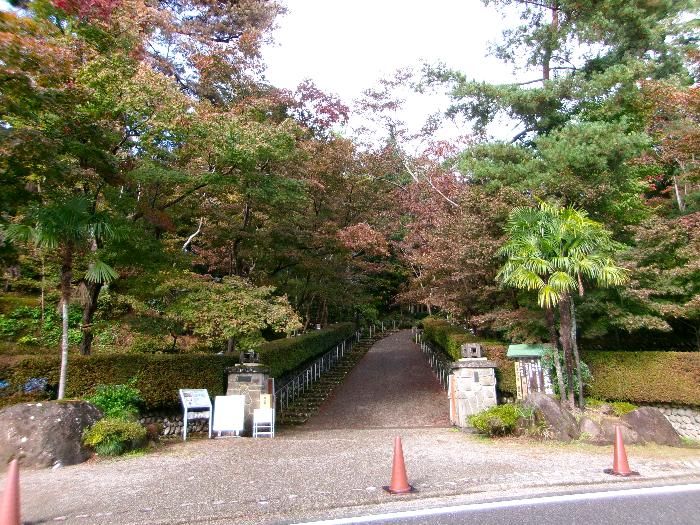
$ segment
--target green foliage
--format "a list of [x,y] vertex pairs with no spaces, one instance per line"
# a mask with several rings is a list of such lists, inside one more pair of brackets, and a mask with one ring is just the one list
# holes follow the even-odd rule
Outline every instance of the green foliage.
[[601,224],[590,219],[585,211],[569,207],[564,208],[542,201],[537,208],[523,207],[517,208],[510,214],[506,230],[509,238],[498,252],[507,259],[497,276],[498,281],[509,287],[538,291],[538,304],[544,308],[554,307],[568,295],[576,291],[583,295],[583,280],[591,282],[598,286],[621,285],[628,279],[623,269],[616,265],[610,256],[615,247],[610,234]]
[[610,404],[616,416],[620,417],[638,408],[637,405],[624,401],[615,401]]
[[147,433],[146,429],[137,422],[127,421],[121,418],[115,418],[107,417],[97,422],[84,432],[83,439],[83,443],[88,446],[93,448],[99,455],[120,455],[129,451],[138,449],[144,446],[146,442]]
[[471,334],[462,328],[451,324],[445,320],[427,316],[422,322],[424,329],[424,334],[427,339],[442,349],[453,361],[461,358],[461,345],[470,342],[479,342],[484,349],[486,357],[497,364],[496,374],[497,384],[497,389],[502,393],[515,396],[517,391],[516,387],[515,372],[513,362],[506,358],[507,350],[505,344],[493,341],[485,340]]
[[514,404],[505,404],[491,407],[475,415],[469,416],[468,421],[478,432],[491,436],[502,436],[511,434],[516,430],[519,419],[530,415],[525,413],[522,408]]
[[0,336],[5,337],[14,337],[18,335],[23,326],[23,324],[17,319],[0,314]]
[[233,338],[238,346],[247,350],[259,346],[264,340],[261,334],[262,329],[270,328],[276,331],[288,333],[301,327],[298,317],[285,298],[273,296],[274,287],[258,287],[241,278],[231,277],[224,278],[220,284],[191,273],[166,281],[157,291],[169,303],[165,309],[166,315],[183,324],[185,329],[213,341]]
[[589,386],[590,396],[601,399],[627,401],[640,404],[653,403],[673,403],[700,406],[700,352],[657,352],[653,351],[635,352],[596,351],[583,353],[582,357],[588,364],[594,379]]
[[[542,367],[548,370],[550,378],[556,378],[555,355],[555,350],[548,346],[546,349],[541,361],[542,363]],[[581,360],[580,363],[582,380],[585,388],[594,379],[587,364]],[[573,380],[574,386],[573,391],[578,392],[579,386],[578,375],[574,373]],[[556,353],[559,359],[560,365],[564,370],[565,365],[563,353],[557,351]],[[560,396],[558,381],[553,381],[553,389],[555,394]],[[565,389],[570,390],[568,382],[568,375],[564,373],[563,378]]]
[[143,404],[139,390],[133,386],[136,384],[136,378],[132,378],[125,384],[97,385],[95,394],[88,399],[90,401],[101,409],[107,418],[128,420],[138,415],[140,408]]
[[[66,396],[70,398],[91,398],[97,394],[100,385],[122,384],[139,391],[143,402],[143,410],[150,411],[179,407],[178,388],[206,388],[212,396],[225,394],[226,380],[225,369],[239,362],[238,355],[193,354],[172,355],[162,354],[112,354],[85,356],[79,355],[71,356],[70,360],[73,373],[67,380]],[[270,367],[273,376],[278,377],[290,372],[303,363],[321,354],[353,333],[353,324],[339,324],[324,330],[316,331],[297,337],[277,340],[265,344],[258,349],[262,363]],[[50,385],[58,384],[59,356],[34,356],[21,359],[4,370],[3,378],[13,386],[23,385],[31,378],[46,377]],[[118,388],[119,396],[130,398],[130,390]],[[0,405],[10,404],[11,399],[3,397],[0,401]],[[129,383],[135,376],[137,381]]]
[[322,354],[348,337],[354,332],[354,326],[350,323],[341,323],[322,330],[314,331],[295,337],[275,340],[262,345],[258,350],[260,361],[269,367],[273,377],[280,377],[293,370],[310,360]]

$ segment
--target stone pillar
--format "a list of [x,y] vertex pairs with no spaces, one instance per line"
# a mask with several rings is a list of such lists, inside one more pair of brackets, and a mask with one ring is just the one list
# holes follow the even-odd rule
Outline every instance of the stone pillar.
[[470,426],[467,419],[469,415],[475,414],[497,404],[495,370],[497,366],[494,362],[489,361],[485,358],[465,358],[453,363],[449,383],[448,396],[450,400],[450,417],[452,424],[463,428]]
[[227,388],[226,395],[245,395],[245,433],[252,431],[253,410],[260,407],[260,395],[269,393],[268,388],[269,368],[257,363],[242,363],[226,369],[228,376]]

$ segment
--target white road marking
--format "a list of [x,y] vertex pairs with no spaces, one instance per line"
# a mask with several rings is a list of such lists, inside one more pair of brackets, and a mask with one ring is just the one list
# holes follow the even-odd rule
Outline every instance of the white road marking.
[[549,496],[503,501],[470,504],[381,514],[308,522],[300,522],[294,525],[338,525],[375,522],[400,519],[404,518],[434,516],[467,511],[474,511],[500,509],[542,504],[600,500],[611,499],[619,497],[628,497],[649,495],[672,494],[693,491],[700,491],[700,483],[691,484],[640,488],[563,495]]

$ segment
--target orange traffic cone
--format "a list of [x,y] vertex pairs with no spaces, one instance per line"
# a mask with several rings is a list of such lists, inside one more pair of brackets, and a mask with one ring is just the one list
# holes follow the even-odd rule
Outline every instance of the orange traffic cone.
[[0,525],[20,525],[20,505],[19,482],[19,474],[18,459],[13,459],[10,464],[8,471],[0,509]]
[[401,438],[397,436],[394,442],[394,450],[391,482],[390,486],[384,486],[383,489],[392,494],[398,494],[412,492],[416,490],[408,483],[405,466],[402,448]]
[[605,469],[604,472],[608,474],[627,477],[628,476],[638,475],[640,473],[630,470],[625,449],[621,430],[619,426],[615,426],[614,454],[613,467],[612,469]]

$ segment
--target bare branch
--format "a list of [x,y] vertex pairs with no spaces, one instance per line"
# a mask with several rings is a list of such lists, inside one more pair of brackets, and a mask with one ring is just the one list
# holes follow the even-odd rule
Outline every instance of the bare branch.
[[192,241],[201,231],[204,219],[204,217],[201,217],[199,223],[198,228],[186,241],[183,245],[182,250],[185,253],[189,251],[188,248]]

